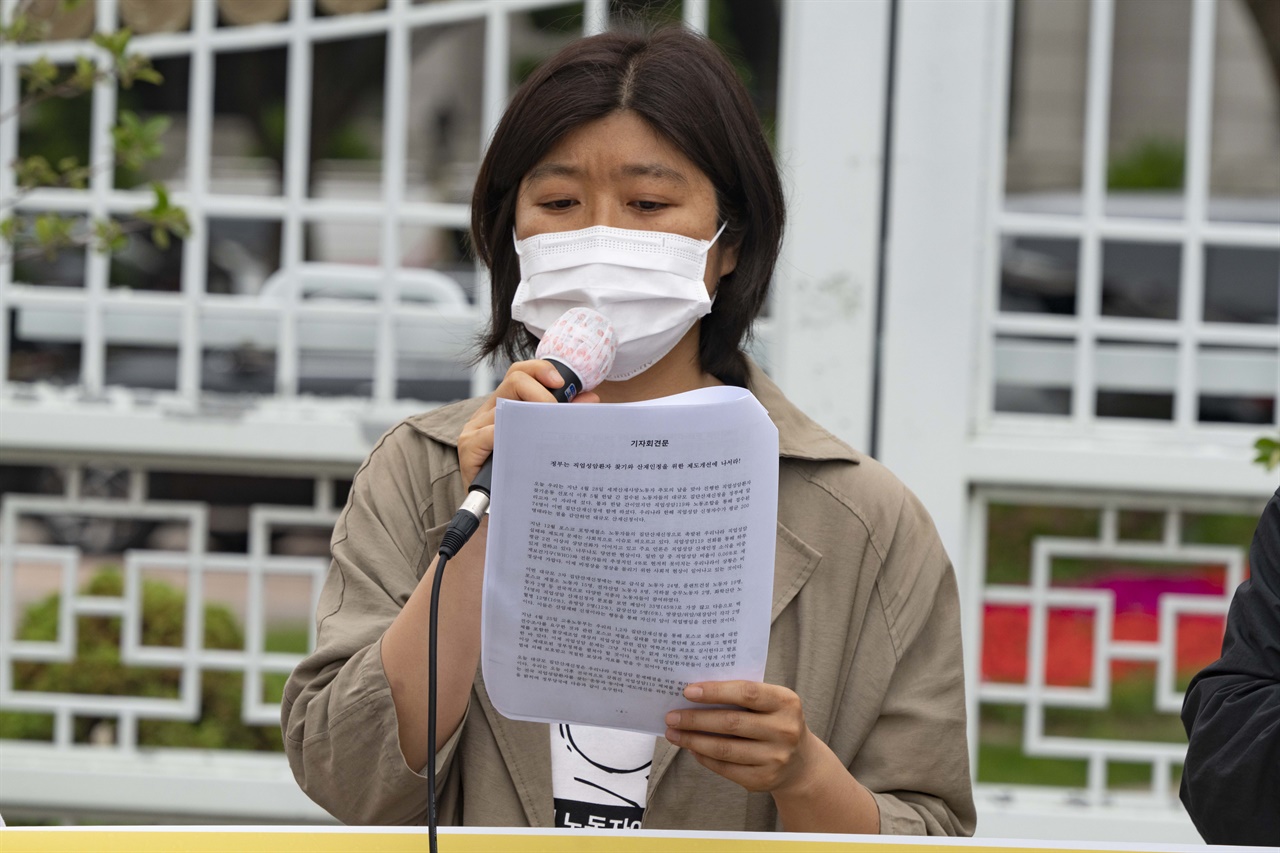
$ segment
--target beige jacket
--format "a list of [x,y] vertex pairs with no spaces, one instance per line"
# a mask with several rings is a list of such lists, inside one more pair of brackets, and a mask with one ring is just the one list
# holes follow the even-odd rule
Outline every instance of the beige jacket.
[[[874,460],[858,454],[800,413],[763,373],[753,367],[748,384],[778,427],[781,460],[772,622],[765,681],[786,686],[801,696],[807,723],[878,800],[882,833],[971,835],[975,824],[968,763],[958,597],[954,573],[926,510],[904,486]],[[332,535],[333,563],[319,602],[317,649],[296,668],[285,689],[282,711],[285,747],[296,779],[306,793],[340,820],[353,824],[424,823],[429,781],[405,763],[399,747],[395,709],[381,661],[380,638],[410,596],[438,548],[444,530],[464,496],[455,449],[458,433],[479,402],[472,399],[410,418],[386,433],[356,475],[348,503]],[[441,824],[552,827],[549,726],[509,720],[494,711],[478,671],[467,716],[438,756]],[[692,757],[658,738],[649,783],[645,829],[766,830],[779,828],[771,795],[750,792],[700,766]]]

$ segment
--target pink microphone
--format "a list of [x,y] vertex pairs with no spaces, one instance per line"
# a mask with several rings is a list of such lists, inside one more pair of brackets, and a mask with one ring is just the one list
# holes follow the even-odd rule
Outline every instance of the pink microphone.
[[536,357],[550,361],[566,380],[562,388],[552,390],[558,401],[568,402],[581,391],[594,389],[611,370],[616,353],[616,344],[614,328],[608,319],[590,308],[581,307],[568,310],[547,330],[536,351]]
[[[568,310],[547,330],[536,351],[537,357],[549,361],[565,380],[560,388],[550,389],[557,402],[571,402],[580,391],[594,389],[611,370],[616,352],[615,332],[609,320],[592,309],[580,307]],[[460,510],[469,512],[478,520],[488,508],[491,486],[493,457],[489,456],[470,486],[469,493]]]

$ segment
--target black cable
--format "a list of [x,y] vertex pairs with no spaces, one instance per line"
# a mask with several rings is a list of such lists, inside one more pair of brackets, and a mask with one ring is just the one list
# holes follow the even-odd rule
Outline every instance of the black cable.
[[[446,564],[466,543],[478,528],[481,519],[489,508],[493,459],[492,453],[472,482],[468,494],[446,530],[439,550],[431,590],[428,659],[428,753],[427,775],[430,781],[428,804],[429,853],[437,853],[437,839],[438,819],[436,799],[437,627],[440,586]],[[574,369],[553,358],[547,359],[561,375],[563,383],[560,388],[550,390],[557,402],[571,402],[581,387],[581,381]]]
[[469,509],[470,498],[455,515],[445,533],[439,550],[431,588],[428,639],[428,751],[427,776],[430,782],[428,804],[429,853],[437,853],[437,840],[438,818],[436,796],[436,759],[437,681],[437,635],[439,597],[444,570],[448,562],[467,542],[479,526],[480,517]]
[[429,836],[429,853],[437,853],[437,835],[438,821],[436,795],[436,727],[437,709],[436,700],[437,678],[437,620],[439,595],[443,574],[448,558],[441,552],[438,557],[431,589],[428,659],[428,757],[427,774],[430,781],[428,808]]
[[876,314],[874,320],[874,340],[871,376],[872,380],[869,431],[867,453],[877,459],[881,449],[879,445],[884,359],[884,339],[887,313],[886,304],[888,285],[888,260],[892,195],[892,180],[894,132],[896,114],[894,101],[897,87],[896,72],[897,45],[899,28],[899,0],[891,0],[889,7],[888,48],[886,59],[886,85],[881,163],[880,214],[876,279]]

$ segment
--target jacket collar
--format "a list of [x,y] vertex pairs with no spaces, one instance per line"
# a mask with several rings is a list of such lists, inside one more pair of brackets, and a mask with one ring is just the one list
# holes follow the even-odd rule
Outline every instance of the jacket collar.
[[[779,432],[779,457],[814,461],[821,460],[843,460],[855,463],[861,462],[861,455],[812,420],[787,399],[775,383],[753,361],[748,360],[747,386],[766,410]],[[462,429],[484,400],[477,398],[454,403],[410,418],[408,422],[416,430],[437,441],[455,447]]]
[[861,462],[861,455],[845,443],[817,424],[786,398],[776,384],[753,361],[748,360],[747,386],[766,410],[779,432],[779,457],[814,461],[823,460],[843,460],[855,463]]

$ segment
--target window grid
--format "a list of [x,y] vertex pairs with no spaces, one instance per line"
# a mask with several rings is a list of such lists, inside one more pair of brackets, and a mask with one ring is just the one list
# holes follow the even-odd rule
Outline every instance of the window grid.
[[[267,578],[305,577],[310,583],[310,610],[314,612],[328,565],[326,558],[274,555],[270,551],[273,526],[284,525],[330,530],[338,516],[332,508],[332,480],[318,477],[315,507],[249,506],[249,548],[246,554],[208,553],[203,546],[208,530],[208,506],[199,503],[149,500],[141,490],[124,499],[78,498],[73,476],[64,496],[9,495],[4,501],[0,525],[0,593],[0,698],[7,710],[54,714],[54,736],[46,748],[63,750],[73,748],[72,727],[75,716],[103,715],[118,722],[116,746],[120,754],[137,753],[137,719],[195,720],[201,713],[201,674],[208,671],[229,671],[243,674],[242,722],[246,725],[272,726],[279,723],[279,705],[262,699],[263,674],[288,675],[303,655],[267,651],[265,630],[268,620],[263,584]],[[78,590],[76,577],[81,555],[76,546],[16,545],[18,521],[27,515],[83,515],[87,517],[178,521],[187,524],[190,544],[186,551],[130,550],[123,555],[124,590],[120,596],[90,596]],[[68,663],[76,659],[77,616],[121,617],[120,661],[124,666],[182,670],[177,698],[153,698],[125,695],[63,694],[16,689],[13,680],[14,662]],[[15,611],[15,570],[22,562],[59,565],[59,605],[56,641],[24,641],[16,638],[20,614]],[[183,570],[186,576],[182,647],[145,646],[142,639],[142,573],[148,570]],[[206,572],[243,573],[247,580],[243,650],[223,650],[204,647],[204,613],[207,602],[203,580]],[[309,625],[308,647],[315,646],[315,623]]]
[[[561,5],[561,0],[490,0],[414,5],[408,0],[389,0],[383,10],[332,17],[314,17],[312,0],[293,0],[285,21],[246,27],[218,27],[216,3],[195,2],[189,32],[136,36],[131,49],[153,57],[190,57],[184,185],[174,200],[187,209],[194,228],[184,243],[179,293],[120,292],[109,287],[110,258],[87,252],[83,290],[14,282],[12,258],[0,264],[0,310],[15,309],[27,319],[37,315],[57,327],[55,338],[34,338],[81,344],[79,384],[71,390],[25,388],[22,393],[48,399],[135,399],[135,390],[106,387],[106,350],[111,345],[163,345],[177,353],[176,388],[160,395],[198,412],[205,347],[222,343],[210,327],[229,318],[268,318],[274,321],[275,396],[285,402],[299,397],[300,350],[306,345],[300,323],[333,313],[304,301],[299,289],[306,226],[323,221],[366,222],[382,226],[377,265],[385,279],[400,271],[403,226],[469,227],[467,205],[405,200],[411,36],[420,28],[477,21],[485,22],[482,97],[482,138],[487,139],[509,98],[510,15]],[[363,36],[387,37],[381,153],[382,174],[378,200],[353,201],[308,196],[313,46],[320,42]],[[267,198],[210,192],[214,68],[222,55],[271,47],[288,48],[283,191]],[[398,287],[379,287],[373,304],[352,306],[351,315],[373,323],[371,402],[383,410],[396,409],[398,358],[422,351],[424,329],[439,339],[441,329],[453,329],[454,343],[427,349],[457,363],[465,356],[456,341],[478,328],[488,316],[488,294],[479,268],[474,304],[462,312],[402,303]],[[208,224],[212,218],[278,221],[283,229],[280,268],[288,281],[279,302],[269,304],[207,292]],[[111,168],[96,172],[87,191],[45,187],[25,195],[15,207],[16,212],[50,211],[99,217],[132,213],[151,205],[150,193],[115,188]],[[84,41],[7,46],[0,58],[0,109],[11,110],[21,99],[17,70],[41,56],[62,64],[86,53],[105,55]],[[116,115],[116,82],[99,81],[92,95],[91,163],[111,162],[111,127]],[[608,25],[608,0],[588,0],[584,5],[584,31],[597,33]],[[17,121],[0,126],[0,159],[7,163],[17,157]],[[117,0],[95,3],[97,32],[112,31],[118,19]],[[682,4],[686,23],[705,31],[706,0]],[[483,365],[469,373],[472,393],[486,393],[492,386],[491,368]],[[307,405],[339,409],[364,408],[364,401],[308,399]],[[7,366],[15,328],[0,329],[0,358]],[[11,169],[0,174],[0,194],[13,198],[16,189]],[[3,0],[0,10],[8,21],[17,7],[17,0]],[[6,377],[0,383],[0,397],[12,397],[16,388]],[[140,323],[152,331],[131,333],[127,329]]]
[[[1270,422],[1280,424],[1280,329],[1273,325],[1248,326],[1203,321],[1206,246],[1280,249],[1280,229],[1271,224],[1211,222],[1208,212],[1210,151],[1217,0],[1193,0],[1187,117],[1184,215],[1176,220],[1112,217],[1106,212],[1109,108],[1115,0],[1091,0],[1085,112],[1082,212],[1078,215],[1028,212],[1007,208],[1001,180],[987,199],[993,228],[985,279],[988,284],[982,374],[975,392],[981,428],[990,433],[1030,431],[1058,435],[1064,431],[1101,437],[1131,435],[1135,422],[1118,418],[1099,417],[1095,409],[1100,378],[1114,381],[1100,370],[1099,358],[1106,360],[1106,342],[1163,343],[1176,347],[1170,388],[1173,399],[1172,417],[1166,422],[1143,420],[1142,428],[1200,440],[1209,436],[1232,444],[1251,439],[1260,426],[1200,423],[1197,410],[1199,395],[1216,391],[1213,371],[1203,371],[1203,346],[1251,348],[1249,392],[1274,399]],[[1113,241],[1176,245],[1181,253],[1177,321],[1106,316],[1102,314],[1102,246]],[[1075,313],[1069,317],[1000,311],[1000,240],[1029,237],[1078,240]],[[996,411],[995,388],[1017,358],[1025,364],[1013,367],[1070,388],[1070,417]],[[1004,175],[1009,72],[1007,55],[992,69],[993,103],[1001,105],[998,131],[992,134],[990,174]],[[997,342],[999,336],[1043,337],[1072,348],[1070,375],[1046,362],[1054,346],[1014,348]],[[1012,36],[1012,3],[1002,7],[1002,29]],[[1038,359],[1042,363],[1028,368],[1025,361]]]
[[[562,0],[472,0],[414,5],[408,0],[388,0],[385,10],[344,16],[313,17],[313,0],[293,0],[286,21],[250,27],[218,27],[216,3],[196,0],[188,33],[135,36],[131,49],[153,57],[190,58],[183,189],[172,196],[191,216],[193,232],[184,242],[178,293],[110,289],[110,259],[90,253],[83,289],[15,282],[12,258],[0,260],[0,314],[41,321],[48,340],[81,344],[81,382],[70,389],[9,381],[7,370],[16,329],[0,323],[0,409],[38,411],[44,448],[27,447],[22,458],[67,461],[65,487],[60,495],[5,494],[0,502],[0,701],[7,710],[53,715],[52,736],[47,742],[0,742],[0,761],[23,777],[57,789],[48,802],[128,811],[137,801],[120,801],[113,785],[82,784],[82,746],[74,741],[79,718],[102,715],[115,726],[115,747],[91,753],[108,777],[160,784],[214,771],[221,797],[176,796],[165,806],[186,813],[231,813],[276,819],[324,820],[319,809],[304,799],[280,754],[139,749],[139,721],[197,717],[204,673],[227,671],[243,678],[241,720],[249,726],[278,726],[279,706],[264,695],[264,678],[289,673],[302,655],[269,650],[266,634],[272,608],[263,585],[282,577],[308,581],[313,614],[328,559],[272,553],[275,529],[331,530],[337,516],[334,479],[316,472],[347,471],[382,431],[385,420],[422,408],[418,403],[397,404],[397,358],[441,353],[423,334],[472,329],[488,316],[488,291],[480,282],[474,303],[433,307],[402,303],[397,288],[380,288],[375,301],[353,305],[306,304],[295,280],[278,303],[207,292],[208,223],[215,218],[271,221],[282,226],[281,271],[297,270],[304,260],[305,227],[315,222],[376,223],[384,226],[371,275],[401,275],[402,226],[467,228],[468,205],[405,198],[412,36],[423,27],[484,21],[481,139],[487,139],[508,101],[512,14],[564,5]],[[322,41],[386,35],[380,197],[351,200],[307,196],[313,48]],[[283,187],[275,198],[217,192],[210,182],[216,64],[233,53],[264,48],[288,49]],[[78,616],[119,617],[123,665],[174,670],[180,684],[171,698],[45,693],[14,688],[14,663],[73,660]],[[234,473],[304,475],[315,483],[315,506],[249,505],[248,548],[242,553],[217,552],[206,546],[213,503],[153,499],[148,493],[148,466]],[[85,595],[77,582],[86,557],[76,546],[19,544],[19,521],[54,514],[94,520],[165,522],[189,536],[187,550],[135,549],[120,555],[124,587],[120,597]],[[374,328],[374,390],[365,400],[299,397],[299,352],[313,321],[348,321]],[[274,394],[236,402],[204,399],[201,358],[208,347],[227,346],[238,336],[268,344],[276,352]],[[127,214],[150,206],[149,193],[116,188],[109,168],[84,191],[46,187],[24,195],[16,210],[91,215]],[[161,344],[178,352],[177,386],[159,394],[105,384],[107,346]],[[142,642],[142,578],[153,572],[172,573],[187,585],[181,647],[148,647]],[[34,562],[62,595],[54,643],[17,641],[22,614],[15,604],[15,572]],[[244,577],[244,647],[235,651],[203,648],[204,607],[215,599],[203,584],[212,576]],[[15,46],[0,49],[0,114],[13,110],[20,101],[19,69],[42,55],[62,64],[94,49],[81,41]],[[107,499],[85,496],[85,454],[112,456],[123,443],[136,461],[125,496]],[[98,84],[92,96],[92,163],[109,159],[118,91],[111,81]],[[609,0],[585,0],[584,31],[599,32],[607,25]],[[18,157],[18,122],[0,122],[0,163]],[[117,0],[95,3],[97,31],[110,31],[117,18]],[[685,2],[685,21],[705,32],[707,3]],[[491,389],[493,377],[483,365],[469,377],[475,393]],[[0,198],[15,198],[15,172],[0,167]],[[10,21],[19,0],[0,0],[0,20]]]
[[[1172,498],[1136,493],[1095,493],[977,487],[969,502],[968,577],[963,594],[971,616],[965,627],[968,675],[970,743],[981,744],[980,723],[984,704],[1021,706],[1024,712],[1020,753],[1027,758],[1087,761],[1087,782],[1082,790],[1027,783],[981,782],[975,790],[979,797],[997,792],[1034,801],[1046,798],[1099,805],[1124,801],[1127,806],[1166,808],[1176,797],[1171,770],[1184,762],[1186,744],[1104,737],[1073,737],[1046,733],[1045,713],[1047,709],[1068,708],[1107,711],[1114,701],[1111,665],[1118,662],[1156,666],[1152,712],[1177,715],[1184,695],[1177,687],[1178,616],[1225,616],[1235,589],[1245,578],[1246,545],[1208,545],[1185,541],[1184,519],[1191,514],[1235,515],[1255,518],[1262,502],[1227,498]],[[1123,640],[1115,637],[1116,593],[1111,590],[1053,584],[1050,565],[1053,558],[1150,562],[1192,568],[1208,564],[1224,567],[1221,594],[1161,593],[1156,602],[1158,630],[1153,640]],[[1098,511],[1097,529],[1085,536],[1037,535],[1032,541],[1027,584],[995,583],[987,575],[994,560],[988,535],[988,510],[993,505]],[[1025,677],[1021,683],[983,679],[984,613],[987,605],[1027,608],[1029,620]],[[1048,623],[1051,610],[1090,611],[1093,615],[1089,684],[1082,686],[1052,685],[1045,679],[1050,657]],[[1136,790],[1118,790],[1108,784],[1108,764],[1114,762],[1151,765],[1151,783]],[[1131,539],[1120,533],[1119,514],[1133,511],[1161,516],[1162,532],[1158,539]],[[981,761],[975,769],[981,780]]]

